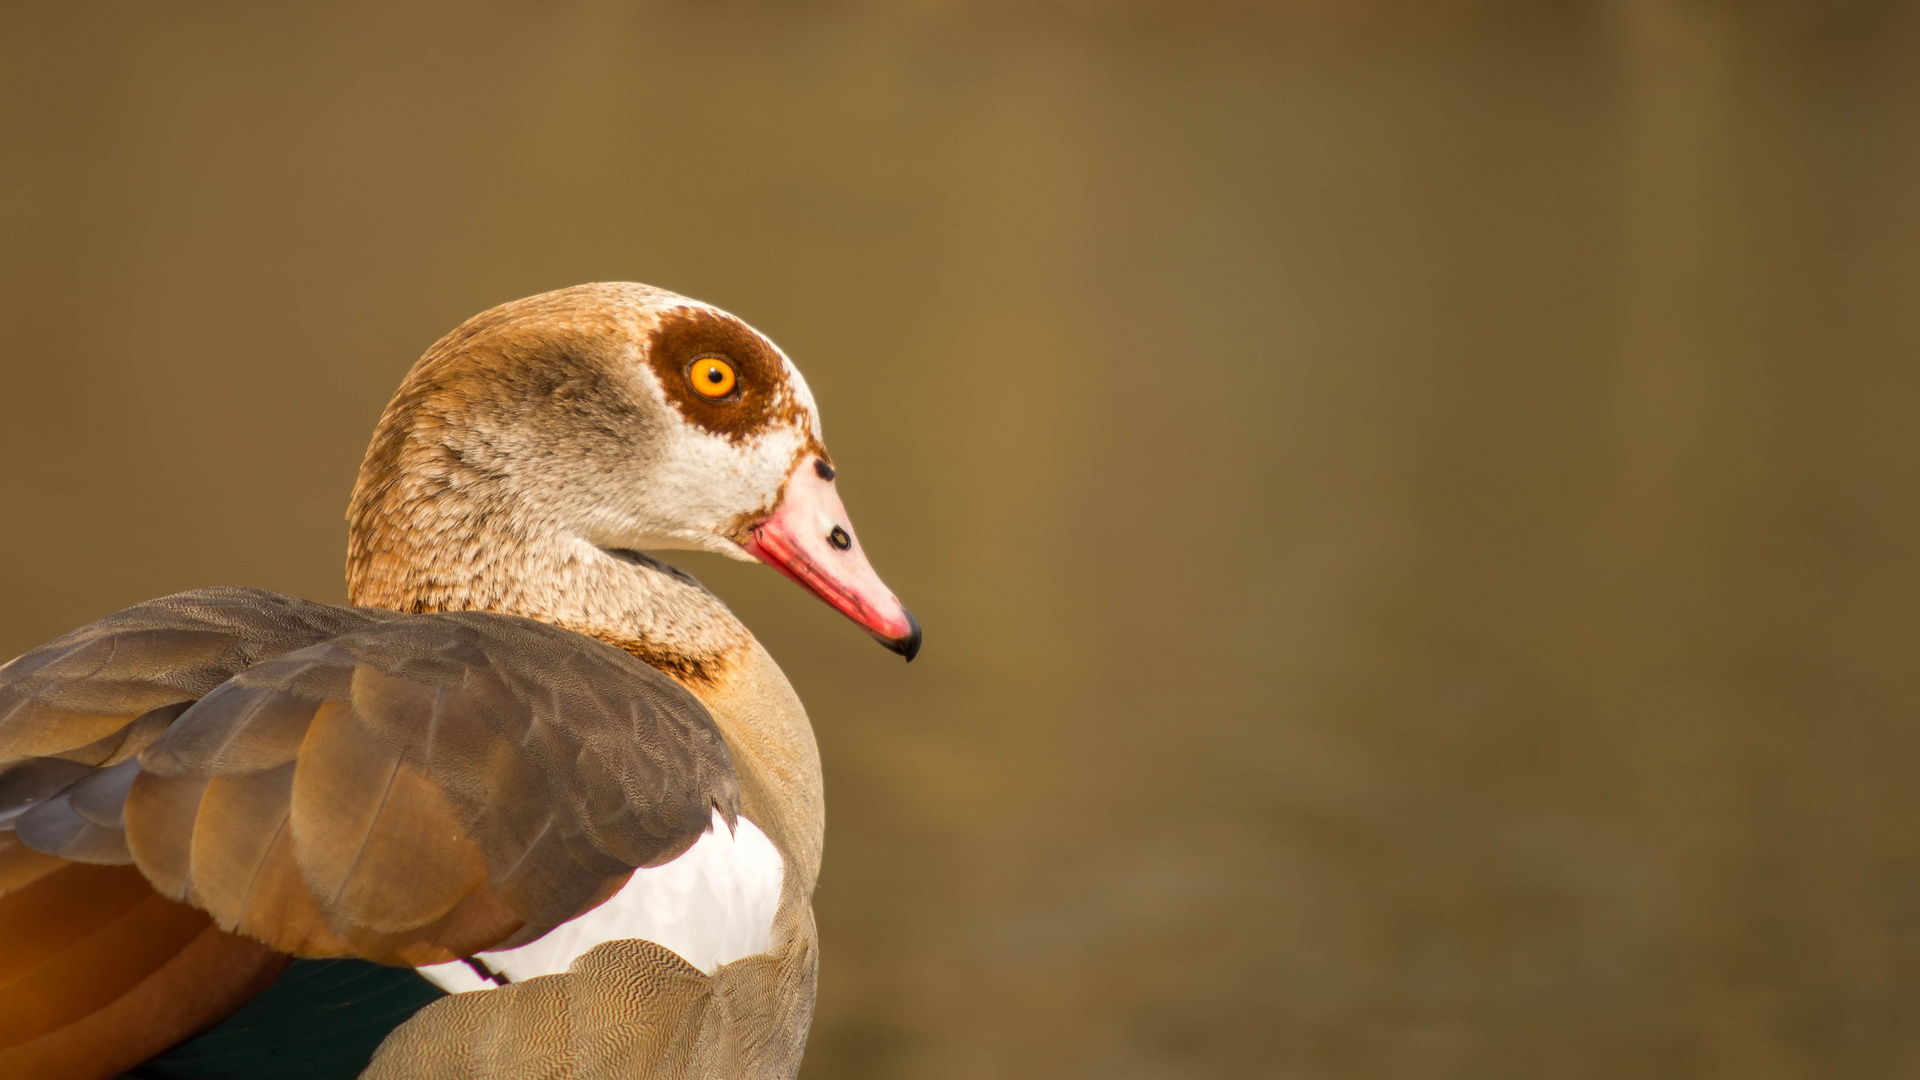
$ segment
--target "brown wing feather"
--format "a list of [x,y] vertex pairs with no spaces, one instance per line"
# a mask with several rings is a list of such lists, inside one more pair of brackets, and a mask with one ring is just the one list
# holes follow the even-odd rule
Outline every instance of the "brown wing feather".
[[[167,597],[118,612],[0,667],[0,1076],[82,1076],[115,1074],[232,1012],[276,976],[289,958],[216,928],[206,913],[162,897],[132,861],[124,833],[124,808],[139,770],[137,756],[198,698],[250,664],[392,615],[384,612],[328,607],[257,590],[213,589]],[[175,865],[172,897],[184,896],[192,834],[188,829],[158,863]],[[206,784],[190,782],[151,788],[194,813]]]
[[[5,896],[18,890],[61,867],[68,865],[67,861],[34,850],[19,842],[16,837],[0,833],[0,905],[3,905]],[[0,955],[6,955],[9,950],[0,950]],[[0,926],[4,926],[4,920],[0,920]]]
[[139,834],[128,833],[129,848],[136,863],[157,892],[179,902],[189,899],[193,851],[193,824],[210,785],[210,776],[165,777],[142,771],[133,783],[123,812],[127,819],[176,822],[172,829],[149,829]]
[[[229,1015],[275,980],[291,958],[272,953],[265,945],[219,931],[204,914],[185,909],[198,918],[203,928],[162,966],[141,979],[120,997],[76,1020],[0,1050],[0,1076],[49,1079],[115,1076]],[[121,958],[111,956],[97,977],[110,978]]]
[[632,870],[683,849],[707,829],[715,805],[731,818],[739,800],[726,748],[704,707],[670,679],[615,648],[546,624],[485,612],[394,617],[255,665],[209,693],[146,751],[124,809],[132,856],[159,888],[209,910],[221,924],[303,956],[350,952],[389,963],[423,964],[455,958],[567,921],[610,895]]
[[73,861],[113,866],[131,863],[119,810],[137,767],[129,764],[196,700],[251,664],[389,617],[394,613],[315,604],[263,590],[224,588],[177,594],[117,612],[0,666],[0,829],[12,829],[30,847]]
[[[166,900],[150,890],[131,867],[93,867],[75,864],[39,883],[35,889],[58,885],[57,879],[71,875],[80,879],[62,893],[70,899],[87,890],[133,901],[109,917],[85,923],[87,932],[39,959],[32,969],[0,987],[0,1047],[14,1046],[68,1024],[110,1004],[160,968],[208,926],[205,914]],[[71,912],[44,920],[48,926],[71,927],[76,923]],[[96,881],[101,875],[121,875],[118,881]]]
[[[273,953],[224,934],[202,915],[286,954],[359,956],[417,966],[530,939],[612,896],[635,867],[673,857],[701,835],[716,805],[732,821],[739,801],[729,755],[706,711],[677,684],[629,655],[578,634],[526,620],[481,613],[418,615],[319,605],[259,590],[216,589],[176,595],[119,612],[0,667],[0,959],[0,1012],[0,1065],[99,1058],[130,1063],[232,1009],[278,971]],[[210,983],[207,965],[230,955],[246,962]],[[127,1028],[128,1017],[162,1017],[145,1032]]]

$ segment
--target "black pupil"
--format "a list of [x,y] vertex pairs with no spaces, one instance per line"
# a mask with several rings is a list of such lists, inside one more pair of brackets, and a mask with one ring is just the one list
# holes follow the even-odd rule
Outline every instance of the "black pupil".
[[707,374],[709,381],[716,384],[723,382],[725,377],[723,369],[717,365],[709,366]]

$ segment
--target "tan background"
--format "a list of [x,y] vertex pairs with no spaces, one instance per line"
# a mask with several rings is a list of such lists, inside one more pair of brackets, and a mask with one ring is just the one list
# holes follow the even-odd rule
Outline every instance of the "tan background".
[[863,540],[929,634],[911,669],[766,569],[682,559],[734,604],[790,672],[820,730],[831,798],[820,1006],[806,1078],[1889,1077],[1920,1075],[1920,763],[1914,418],[1920,368],[1920,17],[1895,5],[1527,4],[925,3],[11,4],[0,40],[0,655],[150,595],[221,582],[340,600],[344,501],[377,410],[414,356],[463,317],[500,301],[584,280],[640,279],[723,304],[782,341],[815,386]]

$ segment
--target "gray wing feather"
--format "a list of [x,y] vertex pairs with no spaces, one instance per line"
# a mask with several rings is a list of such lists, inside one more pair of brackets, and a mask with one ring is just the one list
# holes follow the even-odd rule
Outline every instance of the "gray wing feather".
[[[0,667],[0,830],[11,829],[30,847],[79,862],[118,864],[131,863],[118,810],[107,810],[88,800],[77,806],[62,794],[101,768],[129,762],[199,698],[251,664],[396,614],[391,612],[321,605],[261,589],[211,588],[176,594],[131,607],[79,628]],[[130,783],[129,772],[115,774]]]

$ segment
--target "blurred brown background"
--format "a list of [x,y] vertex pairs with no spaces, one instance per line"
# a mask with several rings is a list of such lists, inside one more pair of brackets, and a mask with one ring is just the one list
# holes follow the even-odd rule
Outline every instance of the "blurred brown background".
[[724,305],[771,333],[811,378],[865,545],[929,632],[911,669],[766,569],[685,557],[761,634],[809,704],[824,749],[830,805],[820,1004],[804,1077],[1792,1078],[1920,1076],[1920,680],[1915,660],[1915,394],[1920,382],[1920,11],[1893,5],[1007,2],[639,3],[11,5],[0,41],[0,507],[0,656],[147,596],[222,582],[342,599],[343,506],[373,421],[404,370],[443,331],[493,303],[584,280],[641,279]]

